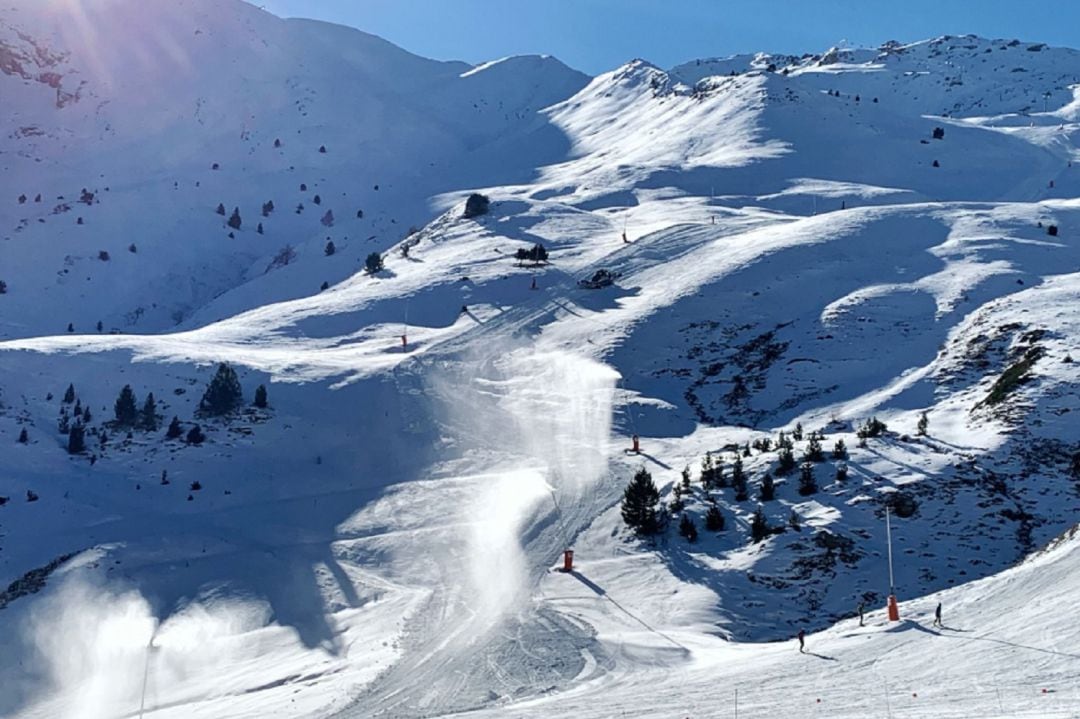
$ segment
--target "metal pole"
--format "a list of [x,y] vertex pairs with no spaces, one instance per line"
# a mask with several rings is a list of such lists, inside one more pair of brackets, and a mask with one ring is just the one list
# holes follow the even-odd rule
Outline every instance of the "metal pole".
[[891,539],[891,534],[890,515],[888,506],[886,505],[885,509],[886,521],[888,556],[889,579],[890,595],[895,595],[894,586],[894,580],[892,554]]
[[734,705],[734,719],[738,719],[738,690],[735,686]]

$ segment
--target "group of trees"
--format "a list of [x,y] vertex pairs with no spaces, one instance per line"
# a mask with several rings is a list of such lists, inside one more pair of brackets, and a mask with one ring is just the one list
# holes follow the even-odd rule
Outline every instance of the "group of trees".
[[[741,502],[750,500],[749,481],[742,458],[752,456],[752,448],[762,453],[776,451],[776,466],[762,476],[758,485],[756,499],[762,503],[773,501],[776,497],[775,475],[784,476],[798,469],[797,490],[800,496],[810,496],[820,491],[814,466],[826,461],[823,431],[805,432],[800,423],[789,434],[781,430],[775,441],[767,437],[757,439],[740,447],[734,445],[735,455],[728,466],[721,455],[707,451],[701,462],[700,479],[709,506],[704,520],[708,531],[722,531],[726,522],[711,491],[731,487],[734,491],[734,501]],[[662,532],[666,524],[667,514],[680,515],[679,533],[689,541],[695,541],[699,533],[693,519],[685,510],[685,497],[692,492],[690,467],[682,471],[681,481],[674,483],[671,502],[664,504],[660,503],[660,493],[647,469],[639,470],[625,489],[621,508],[624,522],[637,533],[646,536]],[[848,478],[848,449],[843,439],[838,437],[828,455],[835,463],[836,481],[843,482]],[[763,508],[759,505],[751,520],[751,536],[755,542],[784,528],[769,527]],[[868,437],[878,437],[887,432],[887,425],[875,417],[871,417],[857,430],[861,443]],[[795,441],[806,440],[801,460],[795,459]],[[918,425],[920,434],[925,434],[929,421],[924,411]],[[800,525],[796,514],[788,523],[795,529]]]
[[[226,363],[220,363],[214,376],[209,383],[199,403],[196,415],[205,418],[229,416],[239,410],[244,404],[242,387],[234,369]],[[161,427],[157,403],[152,392],[147,395],[141,406],[131,385],[124,385],[114,403],[114,419],[106,425],[112,430],[128,432],[129,439],[133,431],[155,432]],[[86,452],[87,427],[92,417],[89,407],[83,407],[76,395],[74,384],[69,384],[61,402],[60,431],[68,436],[67,450],[71,455]],[[167,439],[176,439],[185,436],[179,417],[174,416],[168,426],[165,435]],[[190,444],[199,445],[206,439],[200,425],[195,424],[186,433],[186,440]],[[253,406],[260,408],[268,408],[268,395],[265,385],[259,385],[254,394]],[[103,428],[96,432],[103,448],[109,436]],[[26,444],[28,437],[24,427],[18,439]],[[73,411],[70,415],[66,405],[73,405]]]

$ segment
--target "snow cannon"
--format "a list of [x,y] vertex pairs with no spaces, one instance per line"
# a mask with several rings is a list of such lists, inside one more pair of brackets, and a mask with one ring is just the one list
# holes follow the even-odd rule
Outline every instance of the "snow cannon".
[[898,605],[897,600],[895,595],[890,595],[888,598],[887,611],[888,609],[888,617],[889,621],[896,622],[900,620]]
[[640,454],[640,444],[639,437],[636,433],[632,437],[632,452],[636,454]]
[[573,561],[574,551],[570,549],[564,550],[564,558],[563,571],[567,573],[571,572],[573,569]]

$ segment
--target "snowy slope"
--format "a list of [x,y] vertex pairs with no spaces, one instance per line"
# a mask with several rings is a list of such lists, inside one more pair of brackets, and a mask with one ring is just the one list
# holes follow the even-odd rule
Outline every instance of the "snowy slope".
[[[729,716],[735,687],[742,715],[865,716],[883,710],[896,716],[1074,716],[1079,671],[1068,609],[1076,539],[1014,567],[1077,522],[1075,312],[1080,288],[1072,51],[964,37],[796,59],[765,55],[689,64],[668,72],[639,60],[589,80],[547,57],[509,58],[474,67],[423,60],[353,29],[276,18],[239,3],[178,2],[167,8],[105,0],[76,22],[27,3],[0,11],[4,82],[18,126],[38,129],[2,138],[0,218],[12,231],[1,244],[0,347],[0,497],[0,590],[0,628],[16,648],[0,657],[0,714],[24,717],[438,716],[477,710],[500,716]],[[777,479],[775,500],[757,500],[778,453],[753,448],[742,459],[751,497],[700,486],[697,469],[707,451],[730,468],[745,446],[796,426],[825,433],[816,494],[798,493],[798,471]],[[685,509],[701,533],[690,545],[671,527],[657,540],[635,539],[620,521],[618,503],[629,476],[646,466],[669,501],[684,465],[693,478]],[[122,385],[156,396],[161,419],[204,428],[202,446],[108,425]],[[198,418],[199,397],[220,361],[237,367],[247,400],[265,383],[270,404],[227,421]],[[69,457],[59,423],[69,382],[92,416],[87,453]],[[895,509],[896,586],[906,623],[885,625],[884,507]],[[148,45],[103,46],[92,38],[130,23]],[[463,219],[463,196],[480,187],[493,199],[488,215]],[[78,198],[82,186],[96,193],[91,203],[50,215],[57,194]],[[758,505],[777,533],[755,544],[748,525]],[[215,204],[241,207],[243,226],[231,239]],[[618,274],[614,286],[592,291],[578,284],[601,268]],[[873,415],[891,430],[861,445],[855,431]],[[516,263],[513,254],[542,242],[549,264]],[[577,550],[576,574],[550,572],[567,545]],[[925,618],[940,597],[950,631],[931,631]],[[368,252],[383,251],[387,268],[373,276],[359,270]],[[816,656],[798,656],[786,640],[802,627]],[[828,453],[839,438],[848,446],[847,480]],[[709,533],[702,520],[714,501],[727,525]],[[861,601],[874,612],[865,630],[848,618]],[[643,455],[626,454],[630,434],[641,435]],[[36,186],[64,186],[35,203]]]

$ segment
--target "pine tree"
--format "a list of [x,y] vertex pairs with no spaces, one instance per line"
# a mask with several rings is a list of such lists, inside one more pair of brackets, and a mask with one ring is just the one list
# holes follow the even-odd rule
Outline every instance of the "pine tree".
[[797,423],[792,433],[792,438],[796,441],[801,441],[803,438],[803,428],[801,423]]
[[823,462],[825,458],[820,439],[815,435],[812,434],[808,443],[805,458],[806,461],[815,462]]
[[622,518],[628,527],[643,535],[651,535],[657,531],[657,519],[656,506],[659,501],[659,493],[650,473],[642,467],[635,475],[624,491],[621,507]]
[[70,404],[74,402],[76,398],[75,388],[74,388],[73,384],[69,384],[69,386],[65,392],[62,401],[66,404]]
[[365,269],[370,274],[376,274],[384,268],[384,265],[382,257],[378,252],[372,252],[367,257],[365,261]]
[[318,194],[314,195],[313,200],[312,200],[315,205],[321,205],[321,195]]
[[848,476],[848,465],[844,462],[839,462],[836,467],[836,480],[839,482],[843,482],[847,480]]
[[261,235],[264,234],[264,230],[263,226],[261,222],[260,221],[257,225],[256,232]]
[[832,451],[832,458],[836,460],[846,460],[848,457],[848,453],[843,439],[838,439]]
[[254,407],[265,409],[268,405],[267,400],[267,391],[265,385],[260,384],[255,392],[254,399]]
[[333,227],[335,219],[332,210],[328,209],[326,213],[323,216],[320,221],[323,226],[329,227]]
[[177,416],[174,416],[168,427],[166,434],[166,439],[175,439],[181,436],[183,432],[179,420]]
[[243,403],[242,389],[236,372],[227,363],[220,363],[216,373],[210,382],[200,402],[199,411],[203,416],[223,416],[231,413],[240,408]]
[[24,426],[20,432],[17,441],[22,444],[28,444],[28,434],[27,430]]
[[221,203],[220,202],[215,211],[218,214],[224,216],[226,215],[226,210],[223,204]]
[[688,543],[692,543],[695,542],[698,536],[698,531],[694,522],[687,514],[683,514],[679,526],[679,534],[687,539]]
[[778,466],[775,473],[780,476],[784,476],[790,473],[796,467],[796,463],[792,449],[785,446],[780,451],[778,455]]
[[788,522],[790,527],[795,531],[801,531],[801,521],[799,516],[793,508],[790,513]]
[[746,442],[743,449],[742,454],[743,457],[752,457],[750,442]]
[[235,230],[240,230],[242,222],[239,211],[238,207],[236,207],[233,212],[228,221],[227,220],[227,225]]
[[703,488],[707,491],[712,488],[715,471],[711,452],[707,452],[702,461],[700,477]]
[[731,484],[735,491],[735,501],[745,501],[748,497],[747,480],[744,471],[741,457],[736,456],[733,466]]
[[681,472],[681,485],[683,494],[689,494],[691,490],[691,470],[687,464]]
[[775,497],[775,484],[772,476],[770,473],[766,473],[762,479],[759,491],[759,499],[762,501],[772,501]]
[[83,411],[82,416],[82,420],[84,424],[89,425],[92,420],[92,414],[89,406],[86,406]]
[[85,451],[85,430],[81,422],[77,422],[72,425],[68,434],[68,441],[67,450],[69,454],[79,454]]
[[929,422],[927,413],[924,410],[920,415],[917,426],[917,431],[918,435],[923,436],[927,435],[928,426]]
[[332,240],[327,242],[324,251],[324,256],[331,256],[335,254],[336,250],[335,244]]
[[714,505],[707,510],[705,521],[706,530],[715,532],[724,530],[725,526],[725,521],[723,516],[718,507]]
[[764,514],[763,509],[759,506],[752,517],[751,524],[751,536],[754,543],[759,543],[769,535],[771,531]]
[[200,425],[194,425],[187,434],[186,439],[186,443],[194,445],[200,445],[205,440],[205,436],[201,430]]
[[156,412],[156,404],[152,392],[148,394],[140,414],[139,421],[140,427],[147,431],[156,431],[158,428],[158,422]]
[[806,462],[801,466],[799,484],[799,494],[803,496],[808,496],[814,494],[819,490],[814,475],[813,466],[811,462]]
[[137,423],[139,419],[135,394],[130,385],[125,385],[121,391],[114,405],[115,421],[118,426],[125,427],[134,427]]

